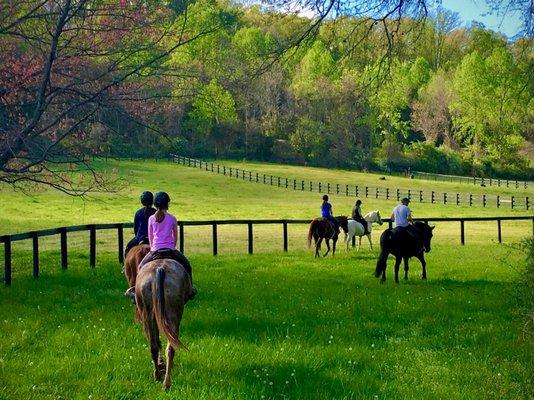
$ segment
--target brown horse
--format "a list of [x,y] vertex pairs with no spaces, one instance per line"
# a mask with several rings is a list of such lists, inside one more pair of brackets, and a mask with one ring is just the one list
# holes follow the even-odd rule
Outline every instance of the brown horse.
[[150,250],[150,246],[146,244],[143,244],[132,247],[126,256],[124,263],[124,267],[123,271],[127,280],[129,288],[135,286],[138,266],[142,260],[145,256]]
[[[186,348],[179,339],[179,330],[185,304],[190,297],[192,292],[191,278],[182,265],[173,259],[158,259],[144,265],[137,275],[135,286],[135,293],[137,314],[142,324],[149,343],[154,369],[154,380],[160,381],[164,372],[163,386],[166,391],[171,385],[171,373],[175,352],[180,348]],[[168,342],[166,352],[167,358],[166,366],[160,353],[161,347],[159,336],[161,330],[167,338]]]
[[[338,239],[339,231],[335,229],[332,223],[325,218],[315,218],[310,224],[308,236],[308,248],[311,248],[311,239],[314,238],[315,244],[315,259],[321,255],[319,253],[322,240],[325,240],[327,247],[327,252],[322,256],[326,256],[330,251],[330,247],[329,240],[332,239],[333,243],[332,255],[335,254],[336,243]],[[334,218],[336,219],[346,236],[348,232],[348,220],[346,216],[339,216]]]

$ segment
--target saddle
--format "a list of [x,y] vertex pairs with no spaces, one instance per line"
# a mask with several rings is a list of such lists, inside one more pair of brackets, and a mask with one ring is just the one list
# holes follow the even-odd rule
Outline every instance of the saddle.
[[163,259],[172,259],[180,263],[182,263],[183,259],[181,258],[183,257],[179,251],[174,249],[159,249],[161,250],[157,250],[152,253],[151,261]]

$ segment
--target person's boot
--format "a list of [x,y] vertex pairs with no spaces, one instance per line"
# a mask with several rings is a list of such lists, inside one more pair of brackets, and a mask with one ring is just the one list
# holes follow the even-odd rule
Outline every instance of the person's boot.
[[196,296],[198,293],[198,289],[194,286],[192,286],[192,289],[190,294],[188,300],[193,300]]
[[135,305],[136,304],[135,299],[135,286],[133,286],[129,288],[125,291],[124,295],[129,298],[132,303],[133,304]]

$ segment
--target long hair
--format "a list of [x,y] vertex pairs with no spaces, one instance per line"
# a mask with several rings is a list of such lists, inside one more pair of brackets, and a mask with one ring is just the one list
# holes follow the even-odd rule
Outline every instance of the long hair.
[[157,208],[155,215],[156,222],[160,223],[164,220],[165,216],[165,211],[168,209],[163,207],[161,208]]

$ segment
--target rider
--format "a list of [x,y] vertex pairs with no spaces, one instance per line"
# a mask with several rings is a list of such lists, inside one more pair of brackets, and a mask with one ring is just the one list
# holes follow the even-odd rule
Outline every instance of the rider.
[[131,248],[137,245],[142,244],[149,244],[148,231],[148,223],[149,217],[153,215],[157,211],[152,207],[153,203],[153,196],[152,192],[148,191],[144,191],[140,196],[140,200],[143,207],[136,212],[134,218],[134,231],[135,235],[133,239],[128,242],[125,249],[125,257]]
[[[192,282],[192,271],[190,263],[184,255],[176,249],[177,239],[177,220],[168,210],[170,199],[169,195],[165,192],[157,192],[153,201],[158,211],[148,219],[148,234],[150,245],[150,252],[143,258],[138,267],[138,271],[146,264],[159,258],[171,258],[179,262],[185,269],[189,275]],[[135,297],[135,287],[132,287],[127,290],[126,295],[131,297]],[[197,291],[194,286],[189,301],[195,297]]]
[[364,228],[364,234],[370,234],[368,227],[368,223],[363,217],[361,212],[361,208],[362,200],[358,199],[355,204],[355,205],[352,210],[352,219],[360,223]]
[[339,225],[338,221],[334,218],[332,211],[332,207],[330,203],[328,201],[328,195],[323,195],[323,202],[321,206],[321,215],[324,219],[325,218],[334,224],[335,231],[339,231]]
[[391,220],[395,222],[396,228],[401,229],[411,235],[412,237],[417,238],[417,233],[413,230],[415,229],[411,223],[413,221],[410,208],[408,206],[410,199],[406,197],[401,199],[401,204],[397,205],[393,210],[391,216]]

